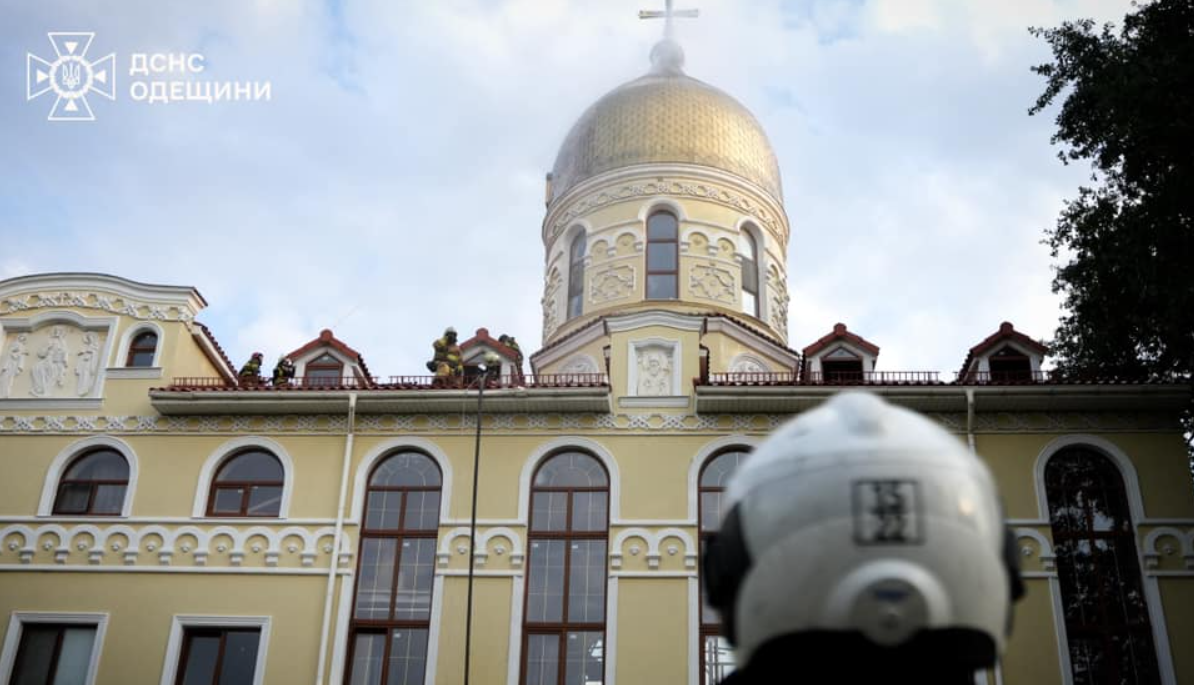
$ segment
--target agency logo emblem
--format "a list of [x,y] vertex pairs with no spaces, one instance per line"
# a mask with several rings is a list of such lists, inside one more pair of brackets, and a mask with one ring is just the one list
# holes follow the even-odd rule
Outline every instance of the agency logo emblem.
[[93,121],[95,117],[87,100],[87,95],[93,92],[111,100],[115,100],[115,52],[93,62],[86,59],[86,54],[94,37],[94,32],[48,32],[48,37],[57,55],[52,62],[27,52],[27,100],[32,100],[51,91],[57,96],[48,116],[48,121]]

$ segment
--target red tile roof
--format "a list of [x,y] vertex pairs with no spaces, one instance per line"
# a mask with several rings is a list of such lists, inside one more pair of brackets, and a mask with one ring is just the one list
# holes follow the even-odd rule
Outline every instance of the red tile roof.
[[803,349],[803,353],[806,358],[816,354],[835,342],[844,341],[856,346],[873,355],[879,355],[880,348],[856,334],[849,332],[845,324],[840,322],[834,325],[833,331]]
[[1028,337],[1027,335],[1015,330],[1012,323],[1006,321],[1001,323],[998,330],[970,349],[963,363],[960,374],[966,373],[975,357],[984,353],[1000,342],[1014,341],[1042,355],[1048,354],[1049,347]]
[[322,347],[331,347],[358,363],[363,374],[367,377],[371,375],[361,354],[334,336],[333,332],[329,329],[323,329],[318,337],[286,355],[285,356],[293,360],[307,353]]
[[210,359],[218,367],[222,361],[225,366],[231,378],[236,378],[237,369],[232,362],[222,347],[206,325],[194,320],[195,324],[210,343],[212,347],[219,355],[218,359]]
[[482,327],[477,329],[475,335],[471,338],[459,344],[462,353],[479,344],[485,344],[503,356],[512,361],[518,361],[522,354],[496,339],[491,337],[487,328]]

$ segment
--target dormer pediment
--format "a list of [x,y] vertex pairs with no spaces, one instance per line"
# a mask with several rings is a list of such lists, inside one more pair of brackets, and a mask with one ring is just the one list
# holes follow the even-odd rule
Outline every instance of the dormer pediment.
[[1013,323],[1003,322],[998,330],[970,349],[958,377],[969,380],[999,381],[1030,381],[1040,375],[1042,361],[1050,348],[1014,329]]
[[830,333],[803,349],[804,358],[802,368],[805,378],[810,380],[821,379],[828,375],[838,375],[855,376],[861,380],[864,374],[874,372],[879,352],[879,347],[847,329],[845,324],[838,322]]
[[[324,329],[317,338],[284,356],[292,361],[295,367],[295,376],[307,382],[325,382],[331,385],[339,385],[339,379],[350,378],[361,380],[370,378],[370,374],[361,354],[334,336],[330,329]],[[266,373],[267,369],[262,368],[262,374]]]

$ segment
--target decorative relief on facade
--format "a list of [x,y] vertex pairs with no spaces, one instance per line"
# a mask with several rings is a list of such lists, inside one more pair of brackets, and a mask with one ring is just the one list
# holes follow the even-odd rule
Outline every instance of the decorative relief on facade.
[[723,260],[732,260],[736,252],[735,246],[733,242],[724,238],[722,238],[717,241],[717,253]]
[[614,252],[618,256],[626,256],[634,254],[642,249],[640,248],[641,242],[637,236],[631,233],[623,233],[616,238]]
[[577,219],[611,203],[637,198],[661,195],[698,198],[726,206],[750,215],[770,228],[775,229],[776,219],[769,209],[742,195],[709,184],[675,180],[668,181],[627,184],[613,190],[598,191],[572,204],[556,218],[553,227],[553,235],[558,236]]
[[565,374],[583,374],[600,373],[596,362],[591,356],[582,354],[570,358],[560,369],[560,373]]
[[649,345],[636,348],[636,356],[637,380],[634,394],[638,396],[669,396],[674,394],[673,385],[673,348],[660,345]]
[[1165,568],[1169,571],[1176,570],[1194,571],[1194,527],[1183,530],[1173,526],[1163,526],[1151,530],[1145,537],[1141,547],[1145,568],[1150,571]]
[[[521,568],[524,558],[524,551],[521,537],[509,527],[502,526],[477,531],[477,549],[473,556],[477,567],[484,567],[492,554],[498,557],[508,556],[510,568]],[[450,530],[441,538],[437,554],[438,565],[443,569],[449,566],[453,556],[460,556],[467,560],[470,531],[468,527],[458,527]]]
[[101,310],[143,320],[156,320],[190,322],[194,318],[190,311],[183,307],[139,302],[122,296],[93,292],[45,292],[10,297],[0,300],[0,315],[43,308],[64,307]]
[[[249,558],[251,566],[278,567],[286,555],[294,555],[299,567],[311,567],[320,554],[331,555],[335,530],[331,527],[311,528],[292,526],[277,528],[258,525],[243,527],[224,525],[213,527],[124,524],[102,525],[87,524],[69,525],[49,523],[38,525],[12,524],[0,528],[0,565],[18,562],[23,565],[64,564],[85,561],[92,566],[114,559],[128,566],[146,563],[167,566],[186,561],[193,566],[206,566],[213,555],[227,566],[240,567]],[[348,536],[343,536],[338,562],[344,566],[351,560],[353,545]],[[38,555],[46,557],[44,562],[39,563]]]
[[90,330],[83,330],[69,324],[57,323],[34,331],[16,333],[8,337],[0,358],[0,398],[67,398],[93,396],[100,374],[104,334]]
[[626,556],[644,558],[648,570],[659,570],[664,556],[682,558],[686,569],[695,570],[697,563],[697,549],[693,542],[691,535],[682,529],[672,527],[655,530],[639,527],[623,529],[614,536],[610,546],[610,565],[612,569],[622,569],[627,560]]
[[593,244],[590,250],[590,257],[593,262],[599,262],[613,256],[613,254],[608,242],[604,240],[596,240]]
[[772,295],[770,313],[772,328],[781,334],[786,340],[788,323],[788,318],[789,296],[785,287],[778,283]]
[[590,277],[590,302],[597,304],[628,297],[633,294],[635,286],[635,272],[633,268],[627,265],[620,265],[611,267],[595,273]]
[[558,269],[553,269],[550,273],[546,282],[543,297],[541,301],[543,313],[543,328],[545,336],[549,335],[557,328],[559,315],[558,298],[561,279]]
[[772,371],[763,361],[756,357],[748,354],[743,353],[735,356],[731,361],[729,368],[730,373],[766,373]]
[[708,253],[709,243],[708,238],[703,233],[694,231],[688,235],[688,253],[695,255],[704,255]]
[[734,303],[736,290],[734,275],[728,270],[711,264],[693,266],[690,272],[689,288],[696,297],[724,303]]
[[[207,434],[340,434],[344,433],[345,417],[321,415],[305,416],[140,416],[0,415],[0,434],[20,433],[61,434],[100,433]],[[547,413],[543,414],[490,414],[511,418],[500,422],[511,427],[506,432],[549,429],[572,430],[626,430],[637,420],[651,430],[703,431],[720,432],[737,430],[768,431],[781,425],[792,416],[785,414],[669,414]],[[981,413],[975,415],[975,432],[987,433],[1148,432],[1171,432],[1178,423],[1178,416],[1165,413],[1091,413],[1065,412]],[[465,423],[459,415],[357,415],[357,434],[389,434],[395,431],[426,434],[458,432]],[[929,413],[928,416],[953,433],[960,434],[966,431],[966,415],[962,413]]]

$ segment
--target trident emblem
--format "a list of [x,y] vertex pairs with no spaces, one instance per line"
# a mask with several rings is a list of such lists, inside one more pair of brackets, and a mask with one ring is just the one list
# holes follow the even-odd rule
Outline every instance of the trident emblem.
[[94,116],[86,97],[89,93],[94,92],[109,99],[115,99],[115,54],[113,53],[93,62],[88,61],[85,56],[95,33],[85,32],[51,32],[47,35],[55,51],[55,60],[49,61],[27,52],[27,100],[32,100],[52,90],[57,97],[48,117],[49,121],[93,121]]

